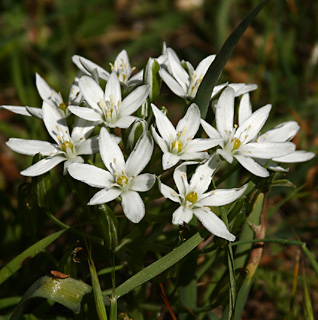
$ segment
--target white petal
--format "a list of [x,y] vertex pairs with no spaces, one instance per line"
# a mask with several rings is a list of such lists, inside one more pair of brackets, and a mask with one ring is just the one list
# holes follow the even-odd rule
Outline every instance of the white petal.
[[257,140],[259,142],[265,141],[278,142],[283,142],[291,140],[296,134],[300,128],[297,122],[293,121],[289,121],[280,124],[277,126],[261,135]]
[[186,90],[183,89],[180,85],[166,70],[160,68],[159,73],[162,79],[170,89],[173,93],[180,97],[185,98],[186,98],[187,94]]
[[230,203],[236,200],[243,195],[243,194],[247,188],[248,184],[246,184],[240,188],[226,189],[220,189],[211,191],[207,196],[202,199],[199,200],[200,205],[207,206],[222,206]]
[[266,105],[255,112],[240,125],[235,134],[235,137],[239,138],[242,142],[247,143],[253,140],[254,140],[264,125],[269,115],[269,113],[271,109],[271,105]]
[[137,117],[131,116],[124,116],[120,118],[115,122],[113,123],[106,123],[105,121],[105,125],[111,128],[117,128],[115,127],[122,128],[128,128],[132,123],[138,119]]
[[118,188],[112,187],[114,188],[107,189],[103,189],[96,193],[91,199],[88,204],[89,205],[95,205],[107,203],[119,197],[122,192],[123,191],[119,188]]
[[8,142],[6,143],[10,149],[11,148],[14,151],[23,154],[30,155],[34,156],[35,154],[40,153],[44,156],[55,154],[57,150],[54,145],[50,143],[45,141],[33,140],[20,139],[14,138],[10,138]]
[[170,71],[173,76],[177,81],[182,88],[184,92],[187,92],[190,85],[190,78],[187,72],[185,71],[176,55],[174,54],[169,50],[168,51],[168,58],[170,67]]
[[134,223],[138,223],[144,217],[145,213],[145,207],[143,202],[140,196],[137,192],[133,191],[127,191],[122,193],[121,198],[122,196],[122,205],[124,213],[129,220]]
[[153,150],[154,145],[153,140],[149,131],[146,131],[137,142],[133,150],[129,156],[126,162],[126,172],[128,176],[137,176],[145,167],[148,163],[150,161]]
[[156,179],[155,175],[147,173],[139,175],[132,180],[129,186],[129,189],[139,192],[145,192],[151,189],[154,184]]
[[125,163],[122,151],[121,150],[116,142],[111,136],[107,130],[106,128],[102,128],[100,132],[99,143],[99,148],[102,159],[107,169],[112,173],[125,171]]
[[241,145],[238,150],[240,155],[243,155],[249,157],[264,159],[269,159],[284,156],[289,154],[295,151],[295,145],[290,142],[261,142],[257,143],[252,142],[245,145]]
[[83,76],[79,81],[79,86],[84,98],[90,106],[92,108],[98,112],[100,111],[100,109],[99,105],[100,101],[104,99],[104,93],[102,89],[100,87],[92,78],[87,76]]
[[267,177],[269,176],[269,172],[263,167],[257,163],[254,159],[240,155],[235,155],[235,157],[242,166],[247,170],[253,174],[260,177]]
[[181,132],[181,139],[186,141],[189,139],[193,139],[199,128],[200,124],[200,111],[197,105],[193,103],[194,104],[191,104],[187,111],[185,115],[178,123],[176,129],[177,132]]
[[91,61],[83,57],[76,55],[75,54],[72,58],[73,63],[82,71],[88,75],[92,74],[93,70],[97,69],[98,75],[99,77],[107,81],[108,77],[109,77],[109,73],[98,65]]
[[99,137],[97,136],[95,136],[80,143],[77,147],[77,153],[80,155],[90,155],[98,152],[99,150]]
[[218,149],[217,148],[216,153],[224,158],[227,162],[231,164],[233,161],[233,156],[229,153],[222,149]]
[[99,121],[97,122],[103,121],[103,118],[100,113],[96,111],[93,109],[84,107],[74,106],[69,106],[69,108],[68,109],[74,114],[79,117],[89,121]]
[[181,225],[184,223],[189,223],[191,220],[193,216],[193,211],[182,206],[181,206],[176,210],[174,211],[172,219],[172,223],[175,225]]
[[85,120],[87,119],[78,118],[73,128],[71,136],[74,142],[78,142],[84,138],[89,138],[87,137],[91,134],[95,127],[94,123],[91,121]]
[[159,180],[158,179],[159,183],[159,189],[161,193],[164,197],[173,201],[174,202],[180,203],[180,199],[176,191],[174,190],[170,187],[164,184]]
[[140,86],[137,88],[131,93],[122,101],[121,106],[119,110],[120,117],[127,116],[133,114],[145,101],[149,94],[150,87],[147,85],[142,85],[144,86]]
[[244,94],[257,89],[257,85],[255,84],[236,83],[235,83],[232,83],[228,85],[233,88],[235,92],[235,97],[237,97]]
[[234,106],[234,91],[232,88],[228,87],[222,93],[218,101],[216,108],[216,121],[217,129],[223,138],[226,140],[229,134],[233,129]]
[[162,139],[157,133],[153,126],[151,128],[152,135],[155,141],[159,146],[163,153],[164,152],[168,152],[168,148],[166,144],[165,140]]
[[67,174],[69,166],[72,164],[82,164],[84,163],[84,159],[82,157],[78,156],[77,157],[70,159],[64,162],[63,173],[65,175]]
[[129,87],[137,86],[141,84],[143,80],[143,70],[140,71],[136,74],[133,76],[129,78],[128,83],[127,83]]
[[206,120],[201,119],[201,124],[204,130],[208,136],[212,139],[221,139],[223,140],[219,133],[215,128],[205,121]]
[[222,143],[223,140],[221,139],[207,139],[199,138],[189,141],[188,142],[185,151],[189,153],[194,152],[207,151],[216,146]]
[[177,164],[180,159],[181,158],[177,155],[173,154],[169,152],[166,152],[163,154],[162,161],[163,170],[166,170],[172,167],[176,164]]
[[116,73],[113,72],[110,76],[106,85],[105,92],[104,100],[107,101],[109,101],[114,103],[117,105],[118,102],[121,102],[121,90],[119,81],[117,76]]
[[[27,110],[25,106],[16,106],[6,105],[2,105],[1,104],[0,109],[5,109],[9,111],[14,112],[14,113],[26,116],[31,116],[31,115]],[[40,109],[38,108],[33,108],[36,109]]]
[[91,186],[99,188],[110,188],[111,184],[112,184],[114,179],[112,175],[107,171],[92,165],[84,164],[79,164],[75,163],[71,165],[70,165],[68,169],[69,174],[75,179],[83,182]]
[[170,138],[174,139],[175,138],[177,133],[174,127],[166,115],[164,115],[162,111],[161,111],[153,104],[151,104],[154,115],[155,115],[157,127],[160,134],[163,139],[167,142],[172,142]]
[[189,152],[185,151],[178,155],[179,159],[182,160],[202,160],[207,159],[209,158],[209,154],[206,152]]
[[58,107],[62,100],[61,96],[49,86],[46,82],[40,75],[36,73],[36,83],[37,89],[42,99],[42,100],[50,102],[55,106]]
[[31,166],[25,170],[21,171],[21,175],[28,176],[36,176],[41,175],[49,171],[60,163],[66,160],[66,158],[61,156],[55,156],[43,159]]
[[[180,165],[174,170],[173,177],[174,180],[178,190],[180,194],[185,195],[186,195],[189,185],[187,178],[187,164],[190,164],[188,163],[183,163]],[[193,164],[196,164],[196,162],[193,162]]]
[[43,110],[41,108],[37,108],[31,107],[26,106],[27,113],[28,111],[30,115],[38,119],[43,119]]
[[208,231],[217,236],[225,239],[229,241],[234,241],[236,237],[228,231],[228,230],[224,222],[211,211],[203,208],[196,208],[194,211],[195,216],[200,220],[203,225]]
[[249,118],[252,114],[252,108],[249,94],[244,94],[241,99],[239,109],[239,117],[238,115],[239,121],[239,126],[241,126],[245,120]]
[[208,69],[214,60],[216,56],[217,55],[209,55],[200,62],[196,69],[196,71],[199,78],[201,75],[205,75]]
[[288,155],[280,157],[276,157],[271,160],[284,163],[292,163],[303,162],[311,160],[314,156],[315,158],[315,154],[311,152],[307,152],[302,150],[298,150]]

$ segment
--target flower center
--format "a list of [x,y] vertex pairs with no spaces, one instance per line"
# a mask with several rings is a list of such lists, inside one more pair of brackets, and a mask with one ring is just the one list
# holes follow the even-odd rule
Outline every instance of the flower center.
[[59,106],[58,108],[64,111],[64,113],[67,107],[67,104],[64,102],[62,102]]
[[172,151],[176,152],[174,153],[179,153],[182,149],[182,143],[179,141],[177,140],[173,142],[172,145]]
[[61,148],[65,153],[68,147],[69,148],[72,150],[73,150],[73,145],[72,143],[68,141],[64,141],[61,146]]
[[122,187],[128,183],[128,179],[126,175],[122,175],[122,176],[117,177],[116,181],[118,185],[122,186]]
[[238,149],[240,147],[241,143],[240,139],[236,138],[235,138],[232,151],[234,151]]
[[185,196],[185,200],[192,203],[193,204],[197,202],[197,193],[193,191],[189,193]]

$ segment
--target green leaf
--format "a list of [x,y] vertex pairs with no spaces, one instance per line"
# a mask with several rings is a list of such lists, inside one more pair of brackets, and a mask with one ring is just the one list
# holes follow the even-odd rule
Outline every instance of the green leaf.
[[5,266],[0,270],[0,284],[1,284],[14,274],[17,271],[29,260],[31,259],[39,253],[49,245],[61,236],[65,231],[66,230],[62,230],[62,231],[57,232],[46,237],[42,239],[24,251],[19,255],[12,260]]
[[238,42],[247,28],[260,11],[270,0],[264,0],[255,8],[248,15],[232,33],[226,41],[222,47],[207,71],[200,85],[194,101],[199,107],[201,112],[201,116],[204,120],[206,117],[213,89],[217,82],[222,72],[227,61],[228,61]]
[[305,268],[303,268],[303,279],[304,299],[303,304],[304,302],[304,307],[305,319],[308,320],[314,320],[314,317],[312,304],[308,288],[307,283]]
[[142,270],[130,278],[125,282],[116,288],[116,297],[118,298],[126,294],[135,288],[141,285],[151,279],[155,277],[179,261],[184,257],[198,245],[208,234],[206,230],[202,230],[202,232],[198,232],[185,242],[181,245],[163,257],[147,267]]
[[76,313],[79,313],[80,309],[81,303],[83,296],[91,291],[91,286],[83,282],[70,277],[63,279],[52,277],[44,276],[39,279],[26,291],[21,300],[19,304],[16,308],[10,320],[14,320],[19,319],[23,312],[25,302],[32,298],[39,297],[53,300],[54,301],[63,305],[71,310]]

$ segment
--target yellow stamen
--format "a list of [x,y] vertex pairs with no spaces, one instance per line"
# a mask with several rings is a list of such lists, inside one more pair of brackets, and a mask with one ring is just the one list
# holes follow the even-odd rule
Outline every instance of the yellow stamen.
[[127,176],[123,175],[118,177],[117,177],[116,181],[118,185],[119,184],[120,186],[124,186],[123,185],[128,183],[128,179]]
[[62,143],[61,148],[65,153],[68,147],[69,148],[72,150],[73,148],[73,144],[71,142],[67,141],[66,141]]

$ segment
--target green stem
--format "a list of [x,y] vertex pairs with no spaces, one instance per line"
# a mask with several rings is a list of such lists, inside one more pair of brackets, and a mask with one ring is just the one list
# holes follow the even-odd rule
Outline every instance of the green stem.
[[110,316],[110,320],[117,320],[117,306],[116,287],[116,282],[115,265],[115,261],[114,250],[112,250],[111,255],[112,255],[111,259],[112,265],[112,296],[111,301]]

